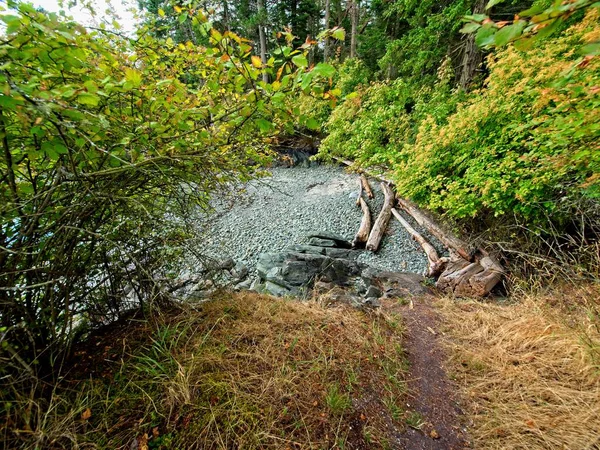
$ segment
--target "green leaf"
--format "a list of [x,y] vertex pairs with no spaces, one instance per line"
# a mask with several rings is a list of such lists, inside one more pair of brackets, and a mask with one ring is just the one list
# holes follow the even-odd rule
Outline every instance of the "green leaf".
[[320,128],[320,124],[315,118],[311,118],[306,121],[306,127],[311,130],[317,130]]
[[[88,80],[84,82],[84,86],[89,93],[96,93],[98,90],[96,83],[91,80]],[[64,97],[64,92],[63,95]]]
[[506,26],[502,28],[495,34],[494,39],[496,46],[503,46],[521,36],[527,22],[523,20],[519,20],[513,24]]
[[522,17],[531,17],[535,15],[539,14],[544,11],[544,9],[543,5],[535,5],[530,8],[519,13],[518,15]]
[[302,54],[298,54],[300,55],[297,55],[292,58],[292,62],[298,67],[302,68],[306,68],[308,66],[308,62],[306,56]]
[[257,119],[256,122],[257,126],[259,127],[260,131],[264,133],[269,132],[271,131],[273,127],[272,123],[264,119]]
[[489,0],[489,1],[485,8],[487,10],[498,4],[502,3],[505,0]]
[[538,39],[544,39],[550,36],[555,32],[557,31],[564,21],[563,17],[558,17],[557,19],[552,22],[552,23],[538,31],[536,35],[533,36]]
[[600,55],[600,42],[593,42],[583,46],[579,51],[580,54],[584,56],[595,56]]
[[140,85],[142,81],[142,74],[137,70],[131,68],[127,68],[126,70],[125,68],[125,76],[126,80],[131,82],[136,87]]
[[525,37],[514,41],[514,47],[521,51],[526,51],[530,49],[536,41],[533,38],[529,37]]
[[99,103],[100,98],[96,95],[89,93],[82,93],[78,95],[77,99],[79,103],[90,106],[97,106]]
[[461,29],[460,32],[464,34],[469,34],[474,32],[478,30],[481,26],[479,23],[473,22],[468,22],[470,23],[466,23]]
[[478,31],[476,35],[475,40],[476,44],[481,47],[488,47],[494,44],[495,41],[494,36],[497,30],[490,26],[482,26]]
[[343,41],[345,40],[345,32],[344,28],[336,28],[338,29],[334,29],[331,35],[334,38],[338,40]]
[[322,76],[326,78],[329,78],[334,76],[336,72],[336,70],[332,65],[324,63],[320,63],[313,67],[315,68],[311,71],[317,75],[318,75]]

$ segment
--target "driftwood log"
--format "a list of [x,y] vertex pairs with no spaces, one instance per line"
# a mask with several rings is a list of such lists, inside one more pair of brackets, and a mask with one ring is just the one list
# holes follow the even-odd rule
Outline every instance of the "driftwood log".
[[461,257],[467,260],[471,260],[473,251],[473,249],[469,249],[467,244],[452,234],[444,231],[439,226],[411,201],[404,199],[398,199],[398,204],[409,214],[415,219],[417,223],[427,230],[442,242],[446,247],[454,249]]
[[396,209],[392,209],[392,213],[396,219],[400,222],[407,231],[422,248],[427,256],[428,264],[427,277],[437,277],[443,272],[448,261],[448,258],[440,258],[435,248],[419,233],[408,223]]
[[369,199],[373,199],[374,195],[369,183],[364,173],[361,173],[360,176],[361,187],[366,193]]
[[367,204],[362,197],[359,197],[359,204],[362,210],[363,215],[359,229],[353,240],[352,244],[353,248],[363,247],[368,240],[372,224],[371,221],[370,211]]
[[[495,286],[501,281],[504,274],[504,269],[498,261],[484,249],[472,247],[451,233],[445,231],[426,214],[413,203],[405,199],[398,199],[398,204],[415,219],[417,223],[437,238],[449,249],[451,254],[451,258],[439,258],[447,264],[437,281],[436,286],[443,291],[460,296],[471,296],[480,297],[488,295]],[[365,174],[385,182],[388,186],[394,184],[384,175],[363,170]],[[335,160],[348,166],[354,166],[354,162],[334,156]]]
[[395,197],[390,185],[382,182],[381,185],[385,198],[383,207],[376,220],[371,231],[366,245],[366,249],[375,252],[378,250],[381,241],[391,217],[391,211],[394,205]]
[[445,231],[413,203],[404,199],[399,199],[398,204],[416,220],[422,226],[435,236],[447,247],[452,250],[450,259],[437,281],[436,286],[445,292],[452,293],[458,296],[469,296],[480,297],[488,295],[493,288],[501,281],[504,271],[502,265],[484,249],[478,248],[469,248],[468,244],[450,233]]
[[360,201],[362,197],[363,189],[363,184],[361,179],[359,177],[358,182],[358,196],[356,200],[356,204],[357,206],[361,206]]

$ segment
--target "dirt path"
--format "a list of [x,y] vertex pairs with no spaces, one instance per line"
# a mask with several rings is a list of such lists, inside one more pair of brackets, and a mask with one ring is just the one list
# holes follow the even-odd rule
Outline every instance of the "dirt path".
[[428,298],[414,298],[409,305],[401,305],[395,300],[383,300],[382,305],[384,312],[400,314],[404,318],[405,331],[404,344],[410,366],[408,377],[409,398],[406,407],[412,413],[410,422],[412,426],[400,439],[403,448],[407,450],[427,449],[436,450],[445,450],[470,448],[463,417],[457,402],[456,388],[447,375],[444,367],[446,358],[439,341],[438,323],[439,319]]

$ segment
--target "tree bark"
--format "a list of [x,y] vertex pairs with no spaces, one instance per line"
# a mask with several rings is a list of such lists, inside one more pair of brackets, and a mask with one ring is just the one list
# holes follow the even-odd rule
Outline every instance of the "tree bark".
[[428,259],[428,267],[427,276],[431,277],[435,277],[441,274],[445,267],[447,260],[446,258],[440,258],[435,248],[419,233],[406,221],[396,209],[392,209],[392,213],[396,219],[400,222],[407,231],[423,249]]
[[[267,59],[266,55],[267,53],[267,48],[265,28],[263,21],[266,11],[264,5],[264,0],[257,0],[257,4],[258,12],[260,17],[259,30],[259,34],[260,54],[263,67],[266,67]],[[267,73],[263,71],[262,78],[265,83],[269,83],[269,78]]]
[[[330,20],[331,14],[331,0],[325,0],[325,19],[324,17],[325,25],[325,29],[329,29]],[[329,54],[330,50],[330,40],[327,36],[327,38],[325,38],[324,47],[324,61],[326,62],[329,60],[330,56]]]
[[350,10],[351,16],[351,33],[350,54],[350,58],[355,58],[357,55],[357,43],[358,23],[359,11],[358,0],[351,0],[351,12]]
[[374,197],[372,190],[366,177],[364,174],[360,174],[360,180],[362,188],[366,193],[369,199],[373,199]]
[[356,248],[360,247],[367,242],[371,228],[371,220],[370,211],[367,204],[362,197],[359,197],[359,204],[362,209],[363,215],[359,229],[352,243],[352,247]]
[[[464,42],[465,47],[463,51],[460,68],[460,73],[458,81],[459,86],[464,90],[467,91],[475,75],[477,69],[483,60],[483,54],[475,42],[475,33],[471,33],[466,35]],[[474,14],[484,13],[487,0],[478,0],[473,9]]]
[[381,186],[385,196],[384,204],[381,211],[378,216],[372,229],[366,245],[366,249],[375,252],[378,250],[382,238],[391,217],[391,211],[394,205],[394,194],[389,184],[381,183]]

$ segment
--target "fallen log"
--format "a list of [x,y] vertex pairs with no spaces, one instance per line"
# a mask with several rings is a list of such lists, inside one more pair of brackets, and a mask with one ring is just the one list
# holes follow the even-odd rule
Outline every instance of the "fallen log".
[[358,196],[356,200],[356,204],[357,206],[361,206],[361,205],[360,201],[362,197],[363,187],[362,181],[359,177],[358,182],[359,188],[358,192]]
[[352,242],[352,247],[355,248],[362,247],[368,240],[371,228],[371,220],[370,211],[367,204],[362,197],[359,197],[359,204],[362,210],[363,214],[361,222],[359,229]]
[[387,178],[382,174],[377,173],[360,168],[356,168],[355,164],[351,161],[341,158],[333,156],[332,159],[349,167],[355,169],[356,172],[363,173],[371,177],[376,179],[387,183],[394,186],[394,182]]
[[398,204],[409,214],[416,220],[419,225],[426,229],[443,243],[446,247],[454,249],[459,255],[468,261],[472,259],[472,251],[466,243],[450,233],[444,231],[439,226],[411,201],[404,199],[398,199]]
[[[413,203],[405,199],[398,199],[399,205],[416,220],[418,224],[424,228],[437,238],[454,254],[450,259],[441,257],[446,263],[446,267],[438,279],[436,286],[444,291],[459,295],[485,297],[500,282],[504,274],[504,269],[500,263],[484,249],[471,247],[465,242],[454,235],[445,231]],[[393,182],[381,174],[367,171],[363,169],[362,172],[372,177],[393,185]],[[334,156],[335,160],[348,166],[354,167],[354,162]]]
[[385,198],[383,207],[376,220],[367,240],[366,249],[375,252],[378,250],[382,238],[391,217],[391,211],[394,205],[395,197],[390,185],[382,182],[381,185]]
[[360,175],[361,189],[364,189],[369,199],[373,199],[374,195],[367,179],[363,172]]
[[405,220],[397,210],[393,208],[391,211],[394,216],[403,226],[413,238],[423,249],[428,259],[428,264],[427,277],[437,277],[444,271],[446,263],[448,262],[448,258],[440,258],[435,248],[419,233]]

